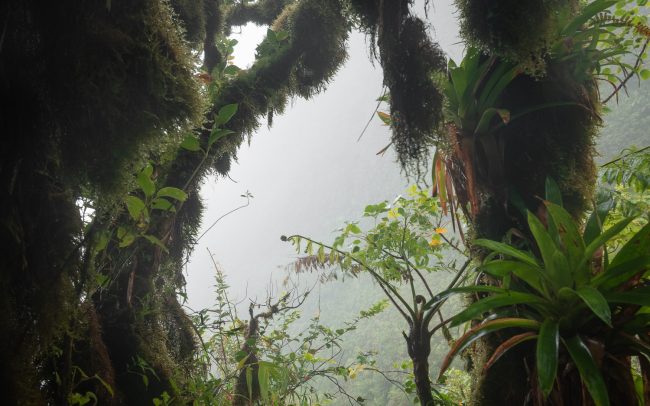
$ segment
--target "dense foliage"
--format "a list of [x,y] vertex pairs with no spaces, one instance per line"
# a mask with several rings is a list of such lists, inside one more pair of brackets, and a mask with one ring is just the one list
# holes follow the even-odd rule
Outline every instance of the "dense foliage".
[[[605,103],[618,99],[632,79],[649,76],[642,64],[650,38],[644,2],[595,0],[587,4],[574,0],[543,2],[534,7],[525,2],[457,1],[468,52],[461,63],[446,62],[442,51],[428,36],[426,23],[412,13],[410,0],[233,0],[47,3],[12,0],[0,9],[0,88],[8,106],[0,114],[0,125],[8,139],[0,154],[0,286],[1,290],[0,375],[7,404],[305,404],[330,401],[336,394],[350,402],[364,403],[364,393],[352,395],[344,383],[371,371],[425,404],[467,401],[467,374],[446,375],[447,385],[430,381],[430,354],[452,344],[450,357],[469,347],[466,361],[475,378],[473,403],[518,402],[580,404],[632,404],[649,399],[647,338],[648,160],[647,145],[605,165],[604,184],[597,196],[593,144]],[[392,142],[402,167],[420,179],[435,146],[432,175],[434,197],[414,187],[407,197],[366,207],[364,221],[347,223],[331,246],[300,236],[287,237],[296,245],[304,242],[307,256],[296,263],[296,271],[308,269],[330,276],[369,274],[387,299],[330,328],[315,317],[299,332],[295,310],[308,296],[295,290],[248,306],[248,321],[240,319],[219,273],[216,307],[188,312],[183,306],[184,266],[196,241],[203,208],[198,189],[208,173],[227,174],[241,144],[294,97],[308,98],[323,90],[346,59],[346,42],[350,29],[363,29],[383,72],[390,112],[379,115],[392,131]],[[374,354],[362,348],[343,360],[344,340],[362,323],[373,323],[388,302],[401,318],[409,359],[395,376],[379,368]],[[236,41],[227,38],[233,27],[250,22],[269,27],[251,68],[241,69],[230,62]],[[450,320],[441,308],[447,295],[456,292],[473,293],[466,308]],[[642,122],[643,91],[629,107],[616,107],[628,127]],[[455,340],[447,324],[473,322],[467,333]],[[453,271],[449,284],[434,281],[441,270]],[[580,381],[587,389],[576,395],[565,388]],[[465,254],[482,264],[472,271],[471,261],[456,258]],[[598,81],[613,89],[608,95]]]

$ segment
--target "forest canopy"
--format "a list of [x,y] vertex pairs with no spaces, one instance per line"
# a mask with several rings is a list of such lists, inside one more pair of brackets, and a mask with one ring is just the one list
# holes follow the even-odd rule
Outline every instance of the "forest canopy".
[[[5,101],[0,122],[7,143],[0,151],[0,268],[0,361],[5,403],[30,405],[309,404],[382,402],[381,395],[351,393],[349,383],[362,373],[377,373],[405,401],[423,404],[640,405],[650,403],[649,197],[650,159],[647,130],[647,84],[634,87],[650,76],[645,64],[650,34],[645,0],[456,1],[465,55],[453,62],[432,38],[427,14],[436,12],[426,0],[422,16],[411,0],[172,0],[56,2],[45,3],[10,0],[0,8],[0,84]],[[370,278],[381,300],[328,327],[318,316],[299,323],[299,309],[308,303],[310,290],[294,284],[286,292],[238,309],[229,295],[226,278],[217,267],[216,304],[208,309],[189,309],[186,303],[184,268],[198,240],[204,209],[199,189],[208,175],[227,176],[242,144],[298,98],[308,99],[326,90],[347,58],[347,41],[352,30],[366,34],[370,57],[382,69],[384,90],[374,113],[390,132],[390,146],[402,170],[416,184],[394,201],[366,205],[362,220],[346,222],[332,243],[298,233],[281,237],[298,251],[288,275],[312,272],[323,284],[337,278]],[[378,359],[392,355],[360,350],[344,359],[345,341],[368,322],[404,347],[409,358],[389,372]],[[268,28],[249,68],[234,64],[232,30],[250,23]],[[604,155],[598,166],[594,146],[605,120]],[[398,321],[386,324],[385,308],[394,309]]]

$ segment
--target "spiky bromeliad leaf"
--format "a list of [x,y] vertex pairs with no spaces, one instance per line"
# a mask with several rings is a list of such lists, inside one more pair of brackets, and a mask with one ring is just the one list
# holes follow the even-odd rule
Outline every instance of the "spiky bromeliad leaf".
[[584,286],[577,289],[576,293],[593,312],[594,314],[609,326],[611,327],[611,313],[608,302],[596,288],[589,286]]
[[571,268],[575,269],[578,265],[584,254],[585,246],[584,241],[571,215],[562,207],[549,201],[545,201],[545,206],[556,229],[559,234],[559,238],[567,255],[567,259]]
[[596,405],[597,406],[609,406],[610,404],[606,385],[597,365],[589,350],[580,337],[577,335],[563,340],[571,358],[575,364],[580,374],[582,380]]
[[552,389],[556,377],[558,362],[559,336],[559,325],[557,321],[547,319],[542,324],[537,341],[536,352],[536,364],[540,387],[545,397],[547,397]]
[[584,268],[592,258],[594,253],[604,244],[612,238],[621,232],[634,218],[627,218],[620,221],[608,229],[598,236],[585,248],[585,252],[583,257],[581,261],[578,266],[578,270]]
[[538,267],[532,266],[524,262],[508,260],[494,260],[483,264],[481,268],[489,274],[499,278],[505,277],[511,273],[515,275],[540,293],[545,295],[546,291],[542,283],[542,279],[548,276]]
[[488,249],[494,252],[508,256],[519,260],[525,263],[534,267],[538,267],[539,265],[534,257],[530,254],[512,247],[510,245],[490,240],[484,239],[474,239],[474,244]]
[[468,331],[461,337],[456,342],[444,359],[442,363],[440,373],[438,379],[440,379],[448,368],[455,356],[461,352],[476,340],[490,333],[507,328],[520,328],[537,331],[541,325],[538,321],[520,318],[499,318],[501,319],[492,320],[476,326]]
[[528,223],[531,231],[539,248],[546,271],[553,284],[558,288],[571,285],[571,271],[568,266],[568,262],[561,251],[538,218],[530,212],[528,212]]
[[454,327],[480,316],[485,313],[498,308],[519,304],[525,304],[532,307],[543,308],[547,302],[542,298],[536,295],[513,291],[507,291],[507,292],[488,297],[480,300],[474,303],[453,317],[450,327]]
[[527,333],[518,334],[511,337],[499,345],[492,354],[489,359],[485,364],[483,368],[485,372],[508,351],[517,345],[530,340],[536,339],[538,336],[538,334],[534,332],[525,332]]

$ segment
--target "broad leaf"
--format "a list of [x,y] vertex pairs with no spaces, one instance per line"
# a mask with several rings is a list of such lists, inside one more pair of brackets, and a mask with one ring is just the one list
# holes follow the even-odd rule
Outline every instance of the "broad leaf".
[[220,139],[226,136],[234,133],[234,131],[226,129],[214,128],[211,133],[208,141],[208,145],[211,146]]
[[169,252],[166,246],[156,237],[152,235],[142,235],[143,239],[144,238],[153,244],[161,248],[165,253]]
[[548,319],[543,322],[539,332],[536,349],[536,360],[537,370],[540,387],[545,397],[548,397],[556,378],[558,362],[559,334],[559,325],[557,321]]
[[599,318],[609,326],[611,327],[611,313],[608,302],[596,288],[589,286],[584,286],[576,290],[577,294],[594,313]]
[[500,278],[504,278],[508,273],[513,273],[522,280],[539,292],[543,294],[546,294],[542,281],[546,276],[540,268],[523,262],[507,260],[496,260],[484,263],[481,267],[484,271],[491,275]]
[[232,117],[234,116],[238,109],[238,104],[229,104],[221,107],[215,119],[214,126],[220,126],[229,122]]
[[590,352],[578,335],[563,340],[567,349],[579,372],[582,380],[596,405],[597,406],[609,406],[609,401],[607,388],[597,365]]
[[650,307],[650,287],[646,286],[622,292],[616,292],[606,293],[604,296],[609,302],[614,303],[628,304],[633,305],[646,306]]
[[482,299],[472,304],[452,318],[450,327],[454,327],[472,319],[479,317],[485,313],[495,309],[516,304],[525,304],[529,306],[541,305],[545,305],[546,301],[538,296],[514,291],[507,291],[509,292],[499,294]]
[[438,303],[456,294],[461,293],[504,293],[508,290],[499,287],[489,286],[480,286],[472,286],[460,287],[448,289],[442,292],[435,296],[428,302],[424,306],[425,309],[429,308]]
[[645,255],[634,258],[625,262],[608,267],[606,271],[597,275],[591,282],[592,286],[597,287],[602,286],[603,290],[610,290],[615,288],[626,282],[635,275],[648,269],[650,265],[650,255]]
[[198,151],[201,149],[199,140],[195,137],[193,135],[189,135],[184,139],[180,145],[183,148],[190,151]]
[[546,201],[545,203],[547,210],[555,225],[560,235],[560,239],[565,249],[570,267],[575,270],[584,255],[585,245],[576,223],[568,212],[559,205]]
[[145,204],[140,198],[131,195],[126,197],[125,201],[128,211],[130,215],[133,220],[138,221],[140,218],[145,208]]
[[180,189],[172,187],[164,187],[159,190],[157,194],[157,197],[169,197],[177,200],[182,202],[186,200],[188,196],[187,193]]
[[137,179],[138,184],[146,197],[152,196],[155,191],[155,185],[151,178],[152,171],[153,169],[151,165],[147,165],[143,171],[138,174]]
[[175,208],[173,204],[168,200],[164,198],[160,197],[157,197],[152,200],[151,205],[151,209],[167,211],[175,211]]
[[518,250],[507,244],[485,239],[476,239],[473,244],[483,247],[500,254],[506,255],[519,260],[532,266],[539,266],[535,258],[530,254],[526,252]]
[[570,281],[570,269],[566,268],[560,268],[563,264],[562,259],[557,256],[563,255],[555,243],[539,219],[532,213],[528,211],[528,224],[538,246],[546,269],[549,277],[553,283],[558,288],[568,285],[567,281]]

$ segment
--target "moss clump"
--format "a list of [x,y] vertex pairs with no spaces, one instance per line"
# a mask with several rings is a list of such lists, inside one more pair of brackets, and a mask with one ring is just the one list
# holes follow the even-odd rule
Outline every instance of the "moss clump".
[[258,25],[271,25],[284,9],[284,8],[295,1],[291,0],[260,0],[254,2],[240,1],[228,7],[225,16],[226,30],[225,34],[228,35],[232,26],[242,26],[250,22]]
[[203,44],[206,33],[207,7],[218,7],[218,3],[216,3],[212,0],[171,0],[170,5],[180,21],[185,33],[185,39],[196,48]]
[[502,0],[498,1],[486,0],[456,0],[456,4],[460,13],[461,35],[472,45],[491,55],[498,55],[510,61],[522,63],[529,72],[543,72],[545,53],[557,30],[557,23],[561,10],[575,6],[576,0]]
[[176,131],[192,125],[202,111],[198,88],[193,77],[193,60],[167,5],[162,2],[151,0],[140,2],[116,3],[109,9],[90,2],[81,5],[53,7],[47,17],[53,26],[41,27],[43,62],[48,68],[43,74],[47,85],[46,100],[59,124],[62,166],[73,181],[89,184],[108,191],[117,189],[124,179],[124,174],[133,172],[126,165],[138,160],[146,150],[155,144],[159,144]]

